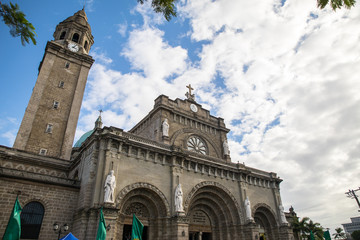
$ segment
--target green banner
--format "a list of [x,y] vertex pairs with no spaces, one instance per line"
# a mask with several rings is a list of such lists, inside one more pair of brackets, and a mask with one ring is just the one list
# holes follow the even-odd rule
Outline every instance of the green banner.
[[315,237],[312,231],[310,231],[310,240],[315,240]]
[[135,215],[136,214],[133,214],[132,231],[132,236],[131,240],[142,240],[143,225]]
[[326,240],[331,240],[331,237],[328,229],[327,231],[325,231],[323,236],[325,239]]
[[106,225],[102,209],[102,207],[100,211],[100,216],[98,230],[96,240],[105,240],[106,238]]
[[22,209],[18,200],[18,197],[17,197],[7,226],[3,237],[3,240],[19,240],[21,235],[21,223],[20,216]]

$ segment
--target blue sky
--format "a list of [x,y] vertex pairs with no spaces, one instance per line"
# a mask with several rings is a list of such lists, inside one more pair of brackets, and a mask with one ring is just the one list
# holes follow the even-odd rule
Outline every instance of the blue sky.
[[[242,162],[249,166],[278,173],[284,180],[281,186],[283,204],[286,210],[292,205],[301,217],[307,216],[332,230],[358,215],[356,201],[346,198],[345,191],[359,187],[360,155],[360,84],[356,72],[360,67],[360,10],[358,6],[350,10],[339,10],[334,12],[327,8],[320,10],[316,8],[316,0],[274,0],[262,1],[202,0],[178,2],[178,17],[169,22],[164,21],[161,15],[154,14],[149,6],[138,6],[135,0],[119,1],[106,1],[92,0],[86,2],[86,11],[95,41],[90,53],[96,60],[90,72],[76,134],[76,139],[93,128],[99,109],[103,110],[103,121],[106,126],[114,126],[128,130],[150,111],[153,106],[153,101],[159,94],[165,94],[172,98],[185,98],[186,86],[190,82],[195,89],[196,100],[213,115],[224,118],[231,131],[228,137],[232,160]],[[20,39],[10,37],[7,25],[0,23],[0,66],[2,87],[0,91],[0,145],[12,146],[37,77],[37,71],[47,41],[51,40],[56,25],[83,7],[84,1],[72,0],[55,1],[39,0],[35,1],[16,1],[36,28],[38,45],[21,46]]]

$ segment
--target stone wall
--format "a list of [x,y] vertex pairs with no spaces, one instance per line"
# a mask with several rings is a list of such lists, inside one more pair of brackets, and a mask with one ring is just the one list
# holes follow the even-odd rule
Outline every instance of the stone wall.
[[8,178],[0,178],[0,197],[1,195],[0,207],[2,210],[2,214],[0,214],[0,237],[4,234],[17,194],[20,190],[20,195],[18,196],[20,204],[23,208],[28,203],[32,201],[40,202],[44,207],[45,211],[40,233],[39,240],[57,239],[57,235],[53,230],[53,224],[56,222],[60,224],[68,223],[70,227],[68,231],[73,231],[73,218],[76,207],[78,195],[78,189],[70,188],[48,184],[39,183],[16,179]]

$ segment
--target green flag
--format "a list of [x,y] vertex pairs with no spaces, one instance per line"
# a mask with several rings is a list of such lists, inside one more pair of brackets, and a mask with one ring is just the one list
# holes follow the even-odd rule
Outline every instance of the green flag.
[[100,211],[100,216],[98,230],[96,240],[105,240],[106,238],[106,225],[102,209],[102,207]]
[[22,209],[18,200],[18,197],[17,197],[9,220],[3,238],[3,240],[16,240],[20,239],[21,233],[21,225],[20,214],[22,210]]
[[315,237],[312,231],[310,231],[310,240],[315,240]]
[[327,231],[325,231],[323,236],[325,239],[326,240],[331,240],[331,237],[328,229]]
[[132,235],[131,240],[142,240],[143,225],[135,215],[136,214],[133,214],[132,231]]

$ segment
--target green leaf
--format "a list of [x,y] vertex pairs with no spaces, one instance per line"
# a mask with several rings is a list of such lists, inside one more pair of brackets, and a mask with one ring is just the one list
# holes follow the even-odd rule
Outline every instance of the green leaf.
[[[176,12],[175,2],[178,0],[152,0],[151,5],[153,9],[156,13],[162,13],[164,17],[167,21],[170,21],[172,17],[176,17],[177,13]],[[144,4],[145,1],[148,1],[146,0],[137,0],[140,4]]]
[[26,15],[21,11],[17,3],[15,5],[10,2],[10,5],[6,4],[2,4],[0,3],[1,6],[0,11],[0,15],[5,24],[10,28],[10,33],[13,37],[17,37],[20,36],[21,40],[21,42],[23,46],[31,40],[34,45],[36,45],[36,40],[35,38],[36,34],[34,26],[25,18]]

